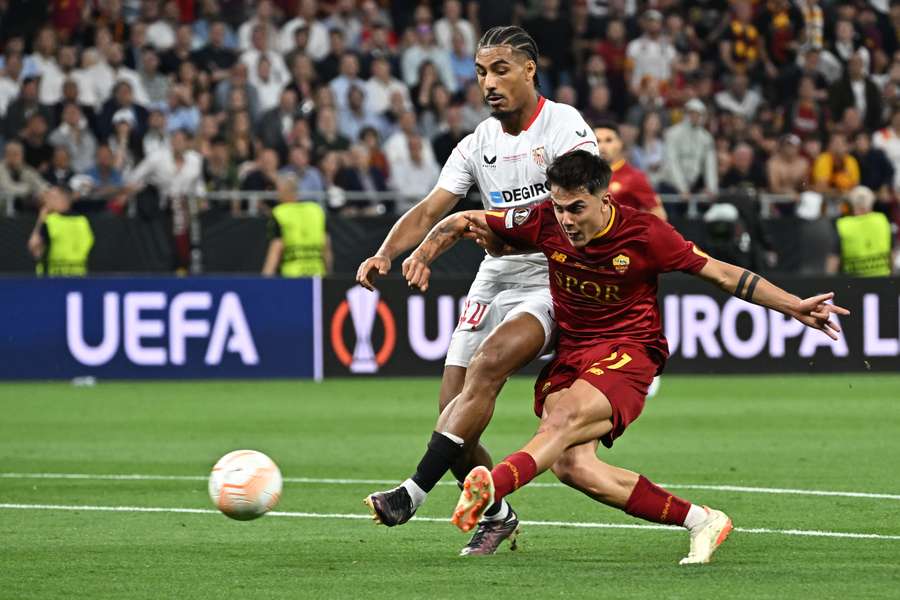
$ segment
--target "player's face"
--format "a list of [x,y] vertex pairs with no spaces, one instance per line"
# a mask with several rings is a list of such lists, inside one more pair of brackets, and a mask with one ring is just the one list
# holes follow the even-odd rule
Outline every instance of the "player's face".
[[607,225],[610,213],[610,195],[605,191],[597,195],[592,195],[584,189],[568,190],[556,187],[552,189],[550,197],[558,223],[574,248],[581,248],[585,246]]
[[613,163],[620,159],[623,147],[622,140],[614,130],[603,128],[597,128],[594,130],[597,138],[599,152],[601,157],[609,163]]
[[480,49],[477,53],[475,59],[477,79],[484,99],[490,108],[493,117],[499,118],[520,111],[529,94],[533,94],[533,83],[536,67],[534,61],[529,60],[521,53],[515,52],[508,46],[493,46]]

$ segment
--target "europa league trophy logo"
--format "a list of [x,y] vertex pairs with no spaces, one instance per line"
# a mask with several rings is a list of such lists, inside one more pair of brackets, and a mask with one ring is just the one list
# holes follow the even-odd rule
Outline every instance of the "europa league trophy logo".
[[356,286],[347,291],[346,296],[355,333],[356,341],[352,356],[352,361],[349,368],[352,373],[374,373],[379,369],[376,361],[371,339],[373,327],[380,295],[378,291],[371,292],[360,286]]

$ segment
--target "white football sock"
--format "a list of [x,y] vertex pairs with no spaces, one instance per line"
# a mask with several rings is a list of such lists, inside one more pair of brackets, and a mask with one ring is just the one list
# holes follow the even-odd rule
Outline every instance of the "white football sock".
[[501,506],[498,512],[494,515],[489,516],[485,515],[483,518],[484,521],[500,521],[505,520],[508,516],[510,511],[510,507],[505,499],[501,499]]
[[411,478],[406,480],[401,484],[407,491],[412,501],[413,508],[416,509],[423,504],[428,494],[423,490]]
[[692,503],[684,522],[683,526],[688,529],[691,530],[698,525],[705,521],[708,516],[707,510],[700,506]]

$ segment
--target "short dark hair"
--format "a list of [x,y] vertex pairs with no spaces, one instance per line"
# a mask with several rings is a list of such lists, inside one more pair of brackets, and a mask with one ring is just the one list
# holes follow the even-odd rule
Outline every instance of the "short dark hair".
[[593,129],[606,129],[615,132],[617,136],[621,137],[618,124],[616,122],[609,120],[601,120],[593,124]]
[[608,163],[601,157],[583,150],[575,150],[559,157],[551,164],[546,173],[551,188],[559,188],[567,190],[577,190],[583,188],[593,195],[599,191],[607,189],[612,175],[612,171]]

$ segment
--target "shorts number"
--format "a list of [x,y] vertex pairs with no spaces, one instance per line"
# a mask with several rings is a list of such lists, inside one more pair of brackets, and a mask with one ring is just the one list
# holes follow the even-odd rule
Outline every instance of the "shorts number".
[[459,319],[459,324],[466,323],[475,327],[479,325],[485,315],[488,305],[473,301],[467,300],[464,306]]
[[[632,358],[628,353],[623,353],[620,358],[618,354],[619,353],[615,352],[609,356],[597,362],[591,364],[590,368],[587,369],[587,372],[595,375],[603,375],[604,371],[600,366],[605,366],[606,369],[615,370],[620,368],[631,362]],[[607,363],[614,363],[612,364],[605,364]]]

